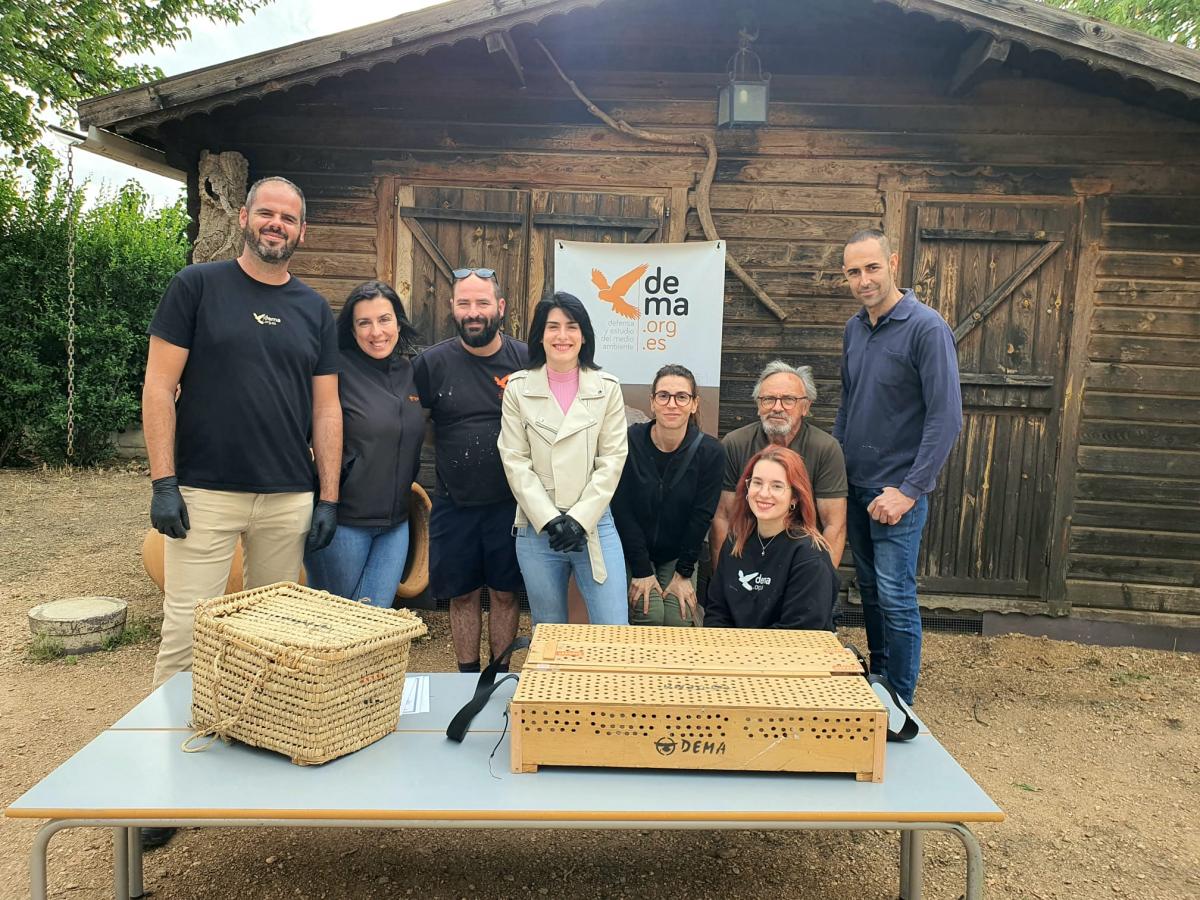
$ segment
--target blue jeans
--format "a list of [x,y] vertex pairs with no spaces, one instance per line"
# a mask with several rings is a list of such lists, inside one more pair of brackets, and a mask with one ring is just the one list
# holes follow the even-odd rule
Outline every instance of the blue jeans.
[[376,606],[390,608],[394,602],[396,590],[402,578],[409,547],[409,522],[393,527],[365,527],[339,525],[330,544],[320,552],[304,554],[304,562],[309,586],[343,597],[364,601]]
[[849,485],[847,532],[854,560],[866,628],[872,673],[886,676],[906,703],[913,703],[920,664],[922,634],[916,583],[916,567],[921,538],[928,512],[927,498],[923,495],[897,524],[888,526],[871,519],[866,509],[880,491]]
[[567,623],[567,594],[569,577],[573,574],[586,603],[590,623],[628,625],[628,600],[623,549],[610,511],[606,510],[596,526],[607,574],[603,585],[594,580],[587,546],[580,550],[568,553],[551,550],[547,534],[535,532],[532,524],[517,528],[515,546],[528,598],[533,623]]

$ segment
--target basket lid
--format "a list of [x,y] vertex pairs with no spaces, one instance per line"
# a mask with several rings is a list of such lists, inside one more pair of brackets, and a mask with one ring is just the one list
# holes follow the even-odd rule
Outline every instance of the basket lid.
[[195,615],[196,628],[213,627],[230,635],[313,652],[367,650],[392,642],[409,641],[428,632],[419,617],[407,610],[389,610],[353,601],[291,582],[283,582],[205,601],[197,605]]

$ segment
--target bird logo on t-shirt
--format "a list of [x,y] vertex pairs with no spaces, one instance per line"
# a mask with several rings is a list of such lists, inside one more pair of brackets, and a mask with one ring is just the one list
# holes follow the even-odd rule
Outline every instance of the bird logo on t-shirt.
[[510,375],[506,375],[502,378],[497,376],[493,376],[493,380],[500,389],[502,391],[506,389],[509,376]]
[[619,315],[629,319],[637,319],[641,316],[637,307],[626,302],[625,295],[648,269],[648,264],[642,264],[622,275],[610,286],[606,277],[599,269],[592,269],[591,280],[599,290],[598,295],[599,299],[612,305],[613,311]]
[[744,573],[739,568],[737,577],[743,588],[750,592],[756,589],[751,584],[757,577],[759,573],[758,572]]

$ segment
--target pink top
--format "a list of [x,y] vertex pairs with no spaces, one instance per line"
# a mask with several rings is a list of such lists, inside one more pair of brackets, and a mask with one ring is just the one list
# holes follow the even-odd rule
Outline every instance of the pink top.
[[579,385],[579,371],[578,367],[566,373],[558,373],[547,366],[546,371],[550,388],[565,415],[577,394]]

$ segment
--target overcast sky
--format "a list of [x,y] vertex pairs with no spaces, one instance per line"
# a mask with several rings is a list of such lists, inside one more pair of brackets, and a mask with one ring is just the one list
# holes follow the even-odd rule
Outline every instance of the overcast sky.
[[[135,61],[155,64],[169,76],[228,61],[244,56],[389,18],[433,4],[435,0],[283,0],[270,5],[237,27],[198,20],[192,23],[193,37],[185,43],[138,57]],[[172,202],[183,193],[182,183],[155,175],[85,152],[76,151],[75,170],[77,182],[89,177],[93,183],[88,197],[94,198],[99,190],[107,188],[110,192],[129,179],[140,181],[160,205]],[[52,136],[47,143],[65,157],[66,140]]]

